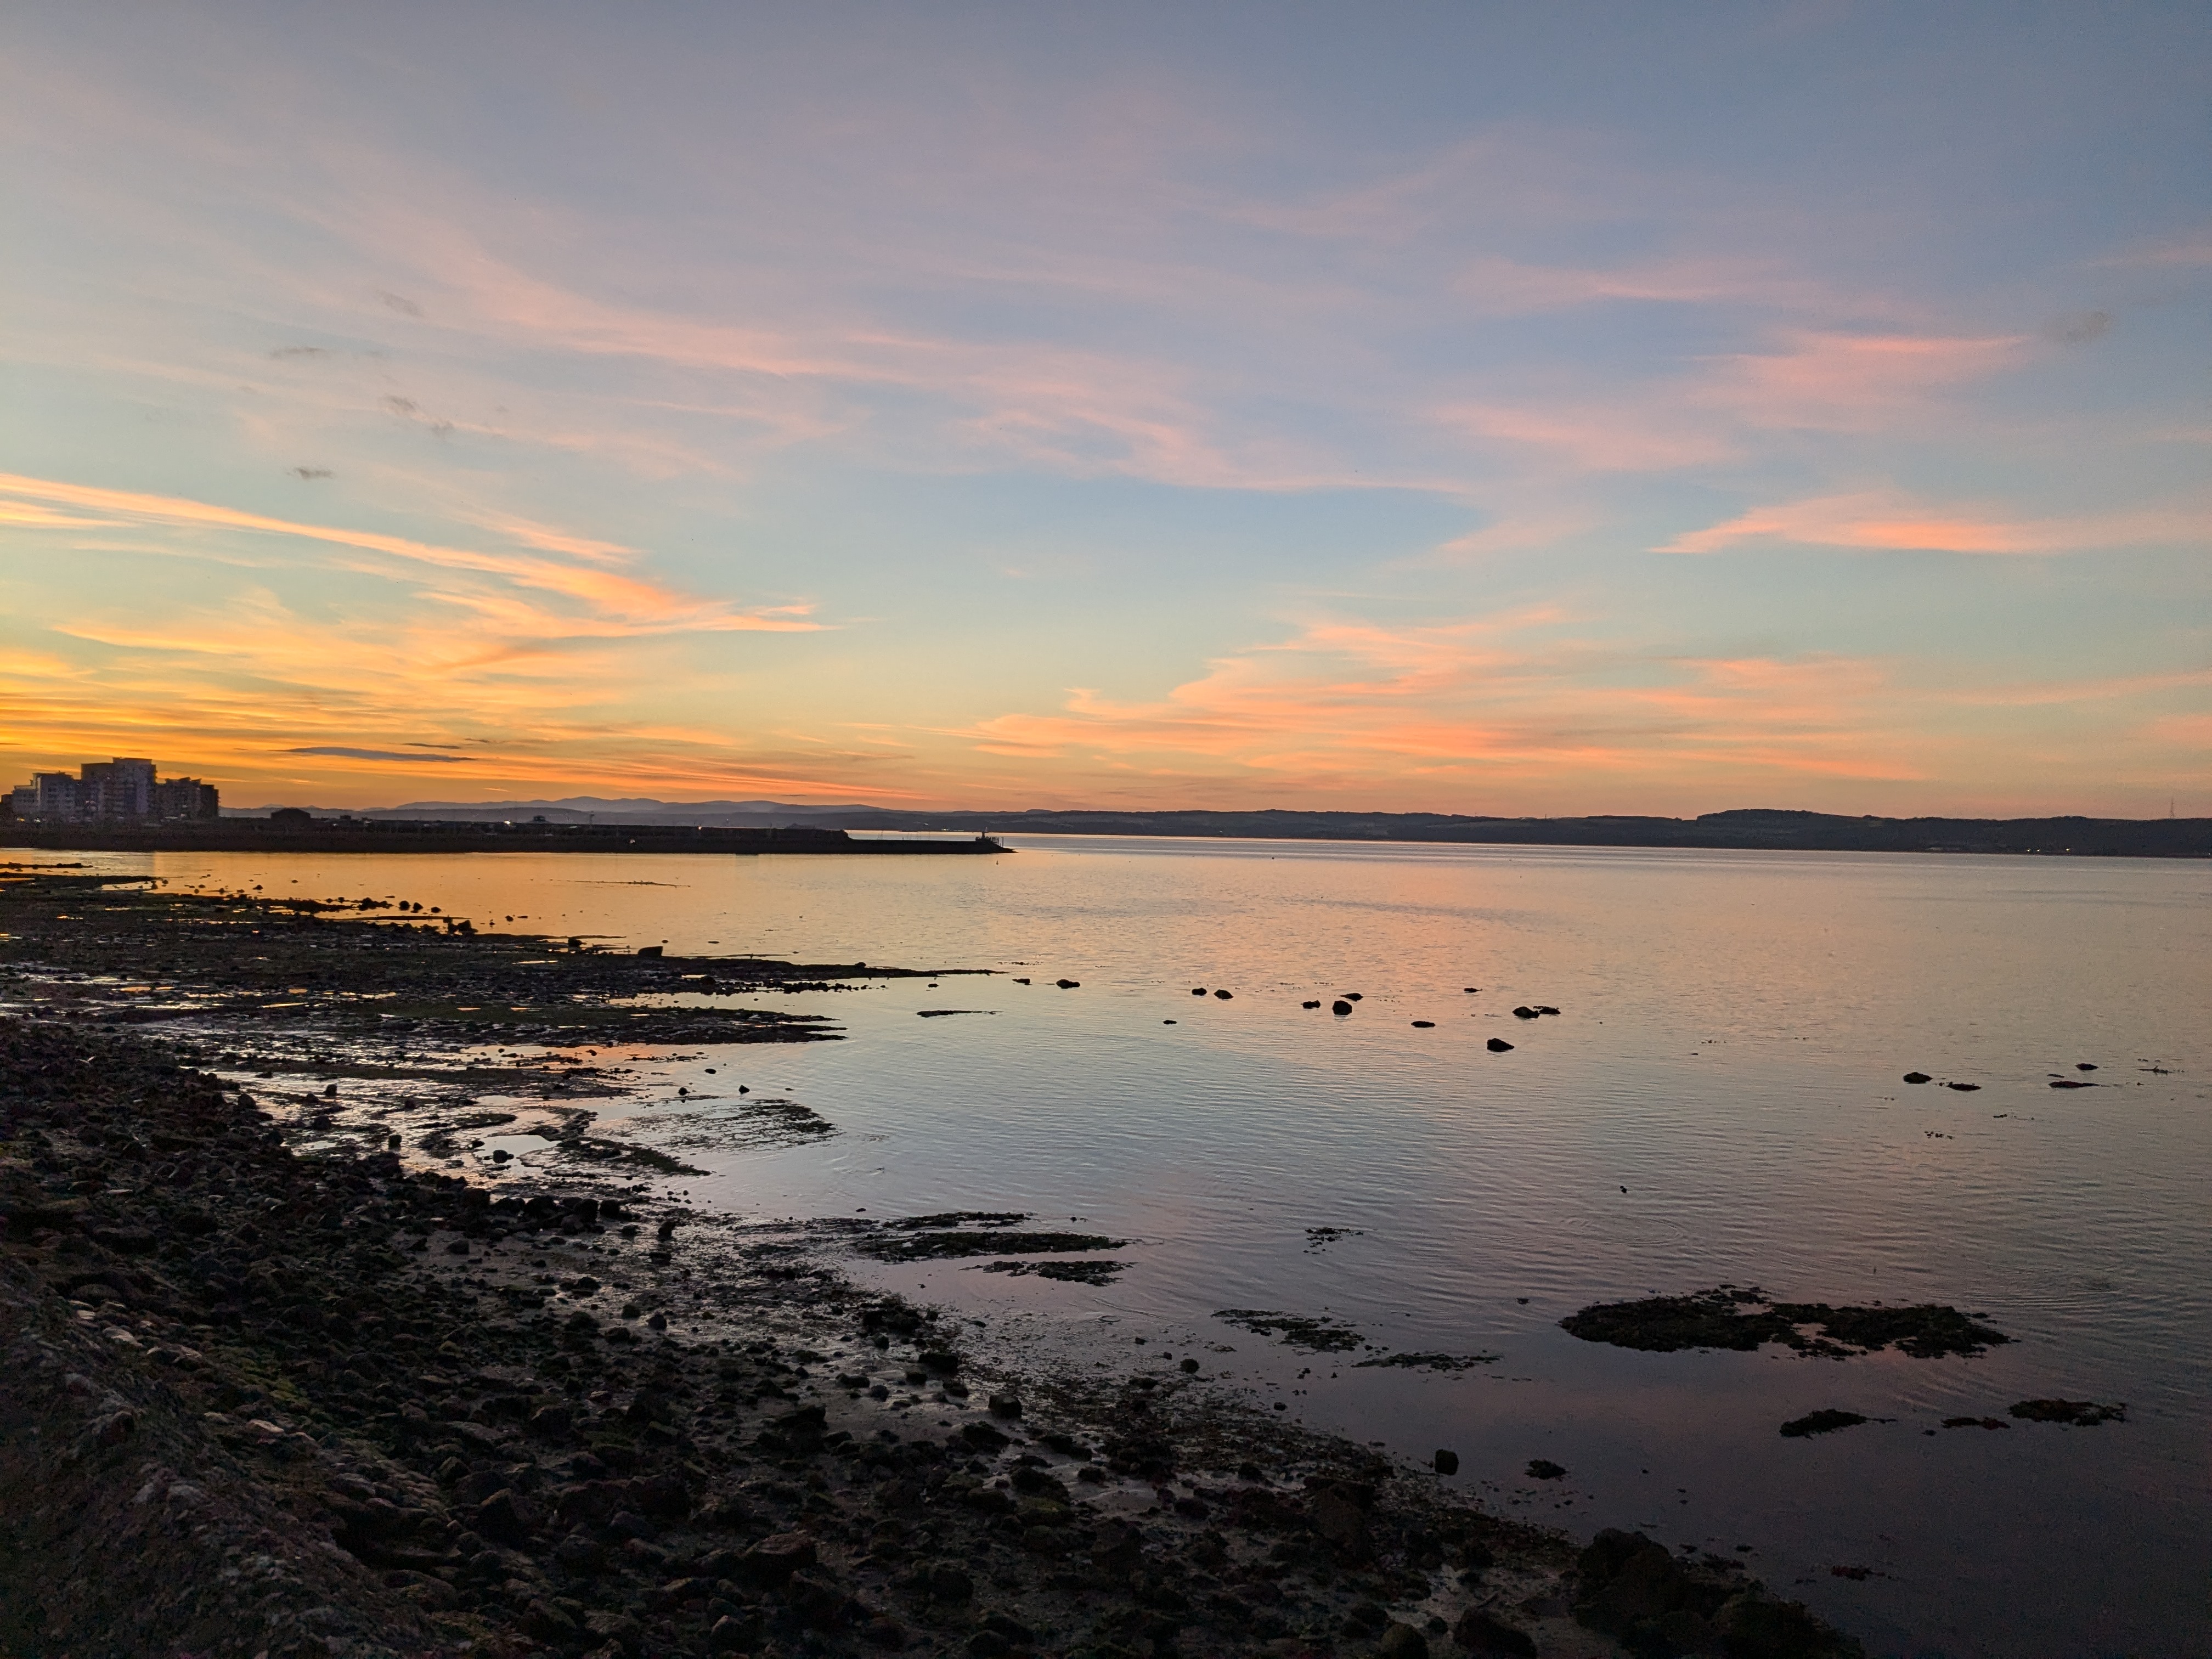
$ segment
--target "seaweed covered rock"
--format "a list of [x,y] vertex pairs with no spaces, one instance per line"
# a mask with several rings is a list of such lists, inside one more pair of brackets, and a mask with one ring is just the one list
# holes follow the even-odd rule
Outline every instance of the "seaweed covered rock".
[[1863,1659],[1857,1643],[1823,1626],[1798,1603],[1778,1601],[1756,1583],[1747,1584],[1727,1565],[1707,1565],[1678,1559],[1644,1534],[1609,1528],[1601,1531],[1577,1560],[1574,1618],[1586,1627],[1615,1637],[1638,1659],[1676,1659],[1676,1656],[1719,1654],[1729,1659]]

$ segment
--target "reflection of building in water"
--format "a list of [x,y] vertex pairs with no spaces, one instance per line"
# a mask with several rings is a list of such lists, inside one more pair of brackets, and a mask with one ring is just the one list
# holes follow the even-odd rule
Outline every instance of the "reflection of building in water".
[[155,764],[151,759],[117,757],[106,762],[84,763],[76,777],[64,772],[41,772],[13,790],[8,799],[16,817],[60,820],[146,819],[161,820],[220,817],[217,788],[191,777],[157,780]]

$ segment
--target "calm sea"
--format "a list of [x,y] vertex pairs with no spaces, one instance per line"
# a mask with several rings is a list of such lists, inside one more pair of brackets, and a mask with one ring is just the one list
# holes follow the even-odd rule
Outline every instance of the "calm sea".
[[[1610,1524],[1729,1553],[1889,1655],[2206,1655],[2212,1390],[2212,866],[2181,862],[1022,837],[1002,860],[536,856],[102,859],[190,881],[319,896],[395,894],[513,928],[702,951],[1000,970],[763,1004],[835,1014],[846,1042],[635,1056],[655,1109],[713,1114],[738,1085],[805,1102],[842,1131],[817,1146],[763,1154],[685,1152],[714,1173],[682,1184],[692,1201],[762,1217],[1018,1209],[1130,1240],[1119,1282],[1090,1288],[936,1266],[853,1271],[916,1296],[992,1316],[992,1329],[1062,1362],[1119,1364],[1138,1337],[1191,1354],[1298,1419],[1415,1456],[1457,1450],[1462,1486],[1509,1512],[1586,1533]],[[2017,1339],[1978,1359],[1632,1352],[1574,1340],[1556,1322],[1584,1304],[1729,1283],[1803,1301],[1953,1303]],[[1364,1369],[1293,1353],[1210,1316],[1231,1307],[1331,1316],[1394,1348],[1499,1357],[1457,1374]],[[2045,1395],[2126,1403],[2124,1424],[1941,1430]],[[1832,1406],[1878,1420],[1822,1438],[1783,1439],[1782,1421]],[[1534,1457],[1566,1466],[1564,1481],[1527,1480]],[[1978,1091],[1903,1085],[1915,1069]],[[1516,1004],[1556,1006],[1557,1018],[1515,1019]]]

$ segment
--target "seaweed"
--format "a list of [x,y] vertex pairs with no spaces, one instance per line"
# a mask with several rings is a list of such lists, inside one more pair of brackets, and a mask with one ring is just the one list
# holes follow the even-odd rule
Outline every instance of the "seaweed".
[[946,1212],[908,1218],[886,1224],[891,1227],[908,1230],[927,1229],[934,1230],[969,1224],[984,1226],[1010,1226],[1031,1218],[1030,1212]]
[[1561,1328],[1583,1340],[1642,1351],[1664,1352],[1690,1348],[1714,1348],[1748,1352],[1768,1341],[1788,1341],[1794,1334],[1788,1323],[1759,1311],[1742,1311],[1764,1301],[1757,1287],[1723,1286],[1685,1296],[1591,1305],[1559,1321]]
[[2041,1399],[2020,1401],[2008,1407],[2010,1416],[2027,1421],[2053,1423],[2087,1427],[2110,1421],[2127,1421],[2125,1405],[2057,1399]]
[[1379,1368],[1417,1369],[1440,1371],[1458,1371],[1495,1362],[1503,1356],[1489,1353],[1460,1356],[1433,1352],[1400,1352],[1355,1362],[1354,1369]]
[[1666,1352],[1688,1348],[1750,1352],[1767,1342],[1780,1343],[1808,1356],[1843,1358],[1894,1346],[1914,1358],[1978,1355],[2010,1338],[1946,1304],[1920,1304],[1901,1307],[1839,1307],[1820,1303],[1769,1302],[1758,1288],[1726,1285],[1687,1295],[1590,1305],[1560,1321],[1561,1327],[1583,1340],[1644,1351]]
[[1125,1248],[1128,1242],[1097,1235],[1067,1232],[1011,1232],[987,1233],[951,1231],[917,1232],[902,1237],[878,1237],[859,1244],[860,1252],[890,1262],[992,1255],[1055,1255]]
[[1305,1352],[1347,1352],[1369,1346],[1362,1334],[1332,1320],[1297,1316],[1277,1311],[1250,1310],[1218,1310],[1212,1316],[1261,1335],[1278,1335],[1286,1346]]
[[1799,1341],[1791,1344],[1815,1352],[1836,1350],[1871,1352],[1893,1345],[1913,1358],[1935,1358],[1948,1354],[1976,1355],[2010,1340],[2003,1334],[1976,1322],[1948,1304],[1921,1304],[1902,1307],[1834,1307],[1823,1304],[1774,1304],[1771,1312],[1792,1326],[1817,1325],[1822,1329],[1826,1345]]
[[1838,1409],[1821,1409],[1782,1424],[1779,1431],[1783,1437],[1805,1437],[1829,1433],[1864,1424],[1870,1419],[1859,1413]]
[[1112,1283],[1130,1264],[1118,1261],[997,1261],[963,1269],[1020,1276],[1034,1276],[1054,1281],[1102,1285]]

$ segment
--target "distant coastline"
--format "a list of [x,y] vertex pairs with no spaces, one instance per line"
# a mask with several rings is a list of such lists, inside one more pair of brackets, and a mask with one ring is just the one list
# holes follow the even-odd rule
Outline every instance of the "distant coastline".
[[1787,810],[1735,810],[1684,818],[1620,814],[1551,818],[1340,811],[901,811],[862,806],[815,807],[767,801],[673,803],[627,800],[603,802],[435,803],[325,817],[292,809],[283,818],[240,815],[183,823],[42,824],[33,821],[0,822],[0,846],[58,850],[380,852],[537,851],[852,854],[998,854],[1012,850],[993,837],[1006,833],[1052,835],[1674,848],[2212,859],[2212,818],[2115,819],[2065,817],[2009,819],[1852,817]]
[[531,852],[712,854],[727,856],[1000,854],[1012,850],[987,836],[971,832],[954,838],[857,839],[834,827],[702,826],[636,823],[604,825],[477,821],[335,820],[278,821],[265,817],[174,823],[42,824],[35,821],[0,823],[0,848],[100,852],[245,852],[402,854]]

